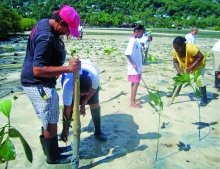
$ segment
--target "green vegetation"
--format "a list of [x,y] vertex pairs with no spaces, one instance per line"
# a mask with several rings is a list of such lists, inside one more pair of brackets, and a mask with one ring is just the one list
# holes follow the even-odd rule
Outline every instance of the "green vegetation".
[[[14,28],[15,26],[21,28],[20,23],[21,18],[32,18],[31,25],[37,20],[44,18],[50,18],[53,11],[60,9],[62,4],[67,4],[74,7],[79,13],[82,21],[88,26],[99,26],[104,27],[115,26],[119,26],[125,23],[131,24],[138,23],[144,24],[147,27],[167,28],[188,27],[195,26],[199,28],[209,28],[213,30],[220,30],[220,5],[219,0],[214,1],[212,0],[180,0],[176,1],[172,0],[152,0],[144,1],[138,0],[134,1],[128,0],[118,0],[112,1],[108,0],[104,1],[100,0],[80,0],[82,1],[74,0],[15,0],[11,1],[5,0],[0,0],[1,4],[0,20],[4,21],[0,23],[0,31],[2,35],[0,37],[5,34],[4,31],[11,32],[17,32],[18,30]],[[4,17],[7,12],[12,13],[18,18],[16,19],[13,17],[8,18]],[[21,30],[26,30],[30,28],[25,25]],[[6,28],[2,29],[5,24]],[[19,24],[14,24],[15,21]]]
[[8,165],[8,162],[12,160],[15,160],[16,156],[16,153],[14,145],[12,141],[11,142],[11,138],[19,138],[21,142],[24,149],[25,154],[28,161],[32,163],[33,159],[32,151],[30,147],[26,141],[18,130],[12,126],[11,127],[10,114],[12,105],[12,101],[9,99],[5,100],[0,102],[0,113],[1,111],[3,115],[5,115],[8,121],[7,121],[8,123],[4,126],[0,128],[0,164],[2,163],[6,163],[6,167],[5,168],[7,169]]

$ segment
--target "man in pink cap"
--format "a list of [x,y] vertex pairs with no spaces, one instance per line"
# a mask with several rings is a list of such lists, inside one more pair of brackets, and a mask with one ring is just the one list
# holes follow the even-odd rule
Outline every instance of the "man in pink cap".
[[79,71],[81,67],[81,62],[78,60],[70,60],[68,66],[63,66],[66,58],[64,43],[60,37],[62,35],[68,35],[70,34],[75,37],[79,37],[78,28],[81,19],[75,9],[64,4],[61,9],[53,13],[51,19],[43,19],[38,22],[32,30],[28,40],[25,59],[22,67],[21,76],[21,83],[34,108],[37,116],[42,122],[43,133],[40,137],[40,139],[44,153],[47,157],[46,161],[50,164],[62,164],[71,162],[71,158],[70,155],[61,155],[61,153],[71,150],[71,146],[63,147],[58,147],[57,132],[57,124],[59,120],[59,97],[56,91],[56,81],[59,75],[66,73],[75,72]]

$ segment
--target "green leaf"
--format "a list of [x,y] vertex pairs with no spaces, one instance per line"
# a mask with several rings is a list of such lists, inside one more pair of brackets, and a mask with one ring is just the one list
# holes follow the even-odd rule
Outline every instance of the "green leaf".
[[154,108],[157,112],[157,108],[150,102],[149,103],[152,108]]
[[199,88],[195,87],[196,93],[196,95],[200,97],[201,96],[201,92],[200,92]]
[[169,90],[173,90],[173,88],[169,86],[166,88]]
[[184,86],[184,88],[190,86],[191,84],[190,83],[186,83]]
[[10,118],[10,114],[12,105],[12,101],[10,99],[6,99],[8,100],[5,100],[1,102],[0,103],[0,111],[8,118]]
[[153,100],[154,101],[157,106],[159,102],[159,101],[158,97],[154,94],[151,92],[149,92],[149,93],[151,100]]
[[163,103],[164,102],[160,101],[160,105],[159,106],[161,109],[161,113],[159,114],[162,114],[163,108]]
[[194,74],[194,81],[195,83],[197,79],[200,74],[199,75],[198,71],[195,71]]
[[184,84],[184,82],[176,82],[175,81],[174,86],[176,86],[180,84]]
[[148,59],[149,62],[157,62],[157,58],[153,56],[150,56]]
[[20,133],[19,131],[14,128],[10,128],[9,133],[9,137],[19,137],[24,149],[26,157],[28,160],[28,161],[32,163],[33,159],[32,151],[29,145]]
[[185,82],[189,82],[190,84],[190,75],[184,72],[182,75],[183,75]]
[[60,88],[56,88],[56,91],[60,91],[62,89]]
[[16,154],[15,148],[13,144],[9,138],[9,136],[3,143],[1,147],[0,148],[0,156],[2,156],[6,161],[15,160]]
[[5,128],[4,126],[0,132],[0,146],[4,137],[5,129]]

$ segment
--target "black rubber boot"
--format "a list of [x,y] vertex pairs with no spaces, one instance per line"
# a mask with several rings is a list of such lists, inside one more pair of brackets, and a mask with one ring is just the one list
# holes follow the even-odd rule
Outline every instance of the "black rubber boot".
[[[59,151],[60,154],[65,153],[71,151],[72,151],[72,147],[73,146],[69,145],[65,147],[58,147]],[[40,136],[40,140],[42,147],[43,150],[45,155],[46,155],[45,151],[45,147],[44,149],[42,142],[41,137],[44,138],[44,131],[43,127],[41,127],[42,135]],[[58,135],[57,137],[59,137]]]
[[[167,97],[172,97],[173,94],[177,86],[174,86],[173,92],[171,93],[169,93],[168,92]],[[176,94],[176,96],[178,96],[181,90],[182,86],[181,84]]]
[[106,141],[107,139],[106,135],[103,133],[102,132],[100,126],[101,126],[100,113],[100,107],[96,109],[90,109],[93,121],[95,128],[95,133],[94,133],[97,138],[102,141]]
[[200,89],[201,94],[201,98],[199,106],[206,106],[207,104],[207,99],[206,90],[206,86],[202,87]]
[[63,164],[70,163],[71,161],[72,156],[71,154],[65,155],[60,155],[58,144],[57,136],[54,136],[56,137],[49,139],[45,139],[42,134],[40,137],[40,141],[45,154],[46,154],[47,158],[46,160],[48,164]]

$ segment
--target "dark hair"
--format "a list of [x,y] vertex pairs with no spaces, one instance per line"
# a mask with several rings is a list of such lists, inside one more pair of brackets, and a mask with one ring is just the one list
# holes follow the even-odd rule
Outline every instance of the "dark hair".
[[134,28],[134,33],[137,29],[138,31],[141,30],[145,30],[144,26],[139,24]]
[[[60,10],[56,10],[58,11],[54,11],[52,14],[52,19],[53,19],[57,22],[61,22],[59,21],[64,20],[59,16]],[[69,25],[64,21],[62,24],[63,27],[67,27]]]
[[183,46],[185,44],[186,40],[185,38],[178,36],[173,40],[173,44],[178,44],[179,46]]
[[83,70],[81,75],[80,76],[80,92],[83,92],[88,93],[90,90],[92,86],[92,82],[90,77],[88,76],[89,72],[85,70]]

